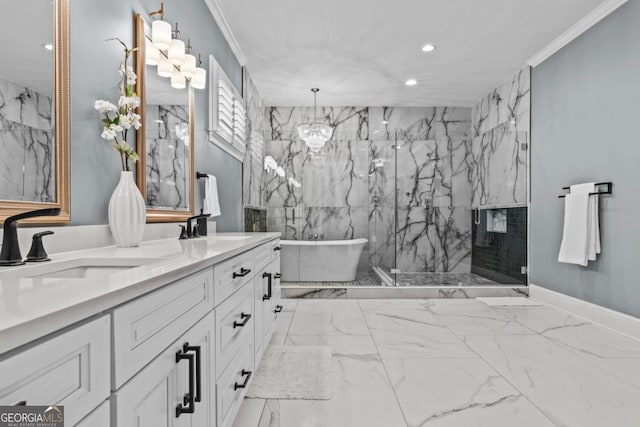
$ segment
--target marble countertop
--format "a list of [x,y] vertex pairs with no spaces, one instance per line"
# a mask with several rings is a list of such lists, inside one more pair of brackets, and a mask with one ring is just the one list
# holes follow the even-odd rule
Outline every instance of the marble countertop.
[[[185,276],[220,262],[279,237],[280,233],[223,233],[191,240],[179,240],[175,238],[147,241],[134,248],[120,248],[112,246],[54,254],[51,262],[14,267],[0,267],[0,355],[59,330],[106,311]],[[87,278],[39,278],[29,277],[46,264],[49,269],[56,264],[65,263],[78,259],[134,259],[147,263],[138,267],[125,269],[109,274],[93,275]]]

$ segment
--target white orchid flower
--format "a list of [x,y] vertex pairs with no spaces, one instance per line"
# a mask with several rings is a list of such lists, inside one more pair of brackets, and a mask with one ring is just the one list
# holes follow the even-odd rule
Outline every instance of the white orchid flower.
[[95,109],[102,113],[107,113],[117,111],[117,107],[112,103],[108,101],[102,100],[96,100],[94,106]]
[[138,107],[139,105],[139,97],[135,96],[131,97],[124,96],[120,96],[119,101],[119,106],[122,107],[128,106],[130,105],[134,107]]
[[114,140],[116,136],[116,131],[113,130],[109,127],[105,127],[101,135],[102,138],[106,140]]

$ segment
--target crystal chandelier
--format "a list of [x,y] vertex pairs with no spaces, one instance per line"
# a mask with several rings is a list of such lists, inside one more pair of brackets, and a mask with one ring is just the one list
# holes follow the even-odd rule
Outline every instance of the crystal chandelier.
[[333,132],[333,128],[326,124],[317,121],[317,106],[316,102],[317,92],[319,92],[319,88],[312,88],[311,90],[314,95],[314,118],[313,122],[301,123],[297,128],[299,136],[306,144],[311,152],[316,153],[322,149],[327,141],[331,139]]

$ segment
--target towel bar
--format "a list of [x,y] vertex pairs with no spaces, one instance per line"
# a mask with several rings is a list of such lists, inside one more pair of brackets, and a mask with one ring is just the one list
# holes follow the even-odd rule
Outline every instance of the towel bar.
[[200,173],[201,172],[196,172],[196,177],[197,179],[206,178],[204,179],[208,178],[208,174]]
[[[597,186],[595,187],[603,186],[607,186],[606,190],[604,191],[590,192],[589,194],[590,196],[595,195],[612,194],[612,182],[600,182],[595,184]],[[568,190],[571,188],[569,187],[562,187],[563,190]],[[561,195],[557,197],[560,198],[564,198],[567,196],[565,195]]]

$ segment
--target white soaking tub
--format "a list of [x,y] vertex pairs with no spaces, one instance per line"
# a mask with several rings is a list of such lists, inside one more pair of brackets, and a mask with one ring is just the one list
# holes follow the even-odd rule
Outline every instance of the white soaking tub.
[[363,238],[348,240],[336,240],[302,241],[280,240],[281,252],[281,280],[285,282],[346,282],[355,280],[358,263],[364,247],[368,240]]

